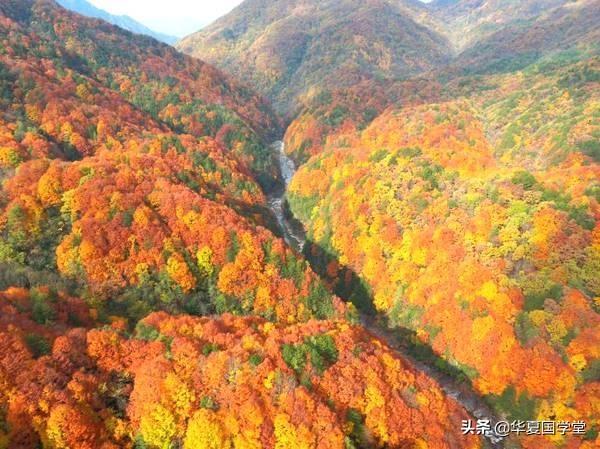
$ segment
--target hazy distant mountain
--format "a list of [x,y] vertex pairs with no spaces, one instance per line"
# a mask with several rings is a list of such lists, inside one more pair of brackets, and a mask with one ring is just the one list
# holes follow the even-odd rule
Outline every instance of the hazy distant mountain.
[[118,26],[129,31],[139,34],[147,35],[153,37],[158,40],[172,45],[177,41],[176,37],[156,32],[127,16],[116,16],[96,7],[85,0],[56,0],[61,6],[78,13],[90,17],[101,19]]
[[479,73],[490,72],[505,72],[522,68],[545,56],[568,51],[572,55],[564,57],[574,57],[576,53],[584,52],[597,54],[600,47],[600,0],[580,0],[567,2],[563,5],[545,10],[536,17],[528,20],[514,20],[492,33],[472,43],[458,58],[454,65],[462,70]]
[[509,24],[532,19],[552,9],[575,1],[563,0],[435,0],[427,5],[442,23],[449,38],[458,51],[468,47],[475,42],[493,34]]
[[415,1],[365,0],[247,0],[230,13],[204,29],[180,41],[177,46],[180,50],[210,62],[247,82],[272,99],[280,111],[288,112],[305,97],[325,88],[353,85],[362,80],[377,78],[393,78],[411,76],[446,63],[452,52],[446,39],[434,30],[440,26],[424,4]]

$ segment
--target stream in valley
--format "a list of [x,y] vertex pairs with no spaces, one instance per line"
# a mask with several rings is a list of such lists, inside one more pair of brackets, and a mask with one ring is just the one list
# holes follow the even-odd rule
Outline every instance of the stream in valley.
[[[408,353],[408,347],[400,339],[398,333],[384,325],[375,317],[361,314],[360,319],[362,326],[373,335],[383,341],[403,359],[408,361],[415,369],[423,372],[437,381],[446,394],[454,399],[476,419],[489,419],[494,424],[499,420],[491,409],[471,388],[468,384],[459,381],[449,375],[442,372],[433,366],[417,360]],[[287,243],[301,253],[306,242],[305,232],[297,222],[287,213],[286,200],[286,190],[296,171],[295,163],[285,154],[284,142],[278,141],[271,144],[271,150],[275,153],[285,188],[279,188],[268,194],[268,206],[276,218],[279,227]],[[486,447],[496,449],[505,448],[503,439],[490,430],[485,436]]]
[[286,201],[285,196],[287,188],[295,173],[296,169],[295,163],[285,154],[283,141],[276,141],[269,146],[275,154],[284,185],[269,193],[267,198],[269,208],[275,216],[280,229],[286,242],[300,253],[302,252],[306,241],[304,231],[296,222],[292,222],[286,212]]

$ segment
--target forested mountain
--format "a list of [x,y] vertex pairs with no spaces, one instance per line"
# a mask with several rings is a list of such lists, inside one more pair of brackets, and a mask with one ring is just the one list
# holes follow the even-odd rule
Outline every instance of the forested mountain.
[[[0,432],[0,443],[9,448],[47,448],[157,448],[180,447],[185,449],[220,448],[315,448],[370,447],[379,445],[471,449],[482,448],[475,436],[462,436],[458,430],[465,415],[452,400],[445,400],[438,386],[425,376],[413,370],[364,330],[343,322],[319,321],[282,326],[256,317],[237,317],[227,314],[214,319],[153,313],[138,323],[134,332],[127,332],[119,323],[90,330],[80,327],[53,338],[48,326],[36,320],[35,304],[40,304],[39,292],[30,299],[25,291],[13,290],[0,294],[0,358],[1,404],[8,404],[6,416],[10,431],[8,438]],[[61,298],[61,311],[73,318],[89,319],[79,300]],[[55,314],[52,329],[62,329],[63,315]]]
[[302,106],[313,107],[320,93],[362,85],[368,89],[386,82],[408,78],[435,70],[454,70],[463,73],[478,73],[502,70],[509,71],[519,69],[555,51],[596,52],[599,40],[597,23],[600,7],[597,0],[541,0],[509,1],[477,0],[435,1],[428,4],[410,1],[373,0],[368,2],[293,0],[277,1],[247,0],[230,13],[204,29],[180,41],[176,46],[182,51],[208,61],[252,85],[274,102],[277,110],[293,118],[301,112]]
[[[15,2],[2,3],[2,147],[1,156],[3,177],[1,258],[19,282],[18,272],[52,271],[80,281],[99,297],[120,298],[133,315],[158,307],[173,310],[216,309],[234,297],[262,285],[258,280],[237,285],[233,279],[208,279],[208,273],[218,275],[217,266],[229,265],[230,277],[239,269],[252,273],[244,264],[252,262],[258,271],[267,263],[253,248],[266,248],[269,261],[289,259],[301,279],[286,293],[319,287],[309,270],[287,250],[275,244],[274,236],[261,226],[267,223],[264,195],[256,179],[272,179],[270,155],[261,136],[268,131],[277,132],[277,121],[261,98],[227,80],[219,71],[197,60],[179,55],[172,48],[147,38],[135,37],[117,28],[78,17],[47,1]],[[263,313],[277,315],[270,301],[262,302]],[[281,313],[296,313],[279,302]],[[273,267],[270,275],[277,277],[279,271]],[[218,296],[214,288],[231,297]],[[248,300],[242,308],[253,309]],[[206,266],[199,269],[197,258]]]
[[[296,161],[305,162],[308,157],[321,151],[326,140],[345,132],[363,128],[388,107],[402,105],[411,105],[455,98],[464,94],[464,89],[454,89],[459,82],[470,86],[480,76],[491,76],[490,83],[494,87],[496,74],[510,74],[526,69],[520,76],[530,77],[532,66],[534,71],[577,63],[582,60],[593,58],[599,54],[600,31],[597,24],[600,19],[600,2],[596,0],[579,0],[571,2],[538,2],[534,1],[514,2],[455,1],[451,2],[433,2],[428,6],[441,21],[445,17],[446,22],[440,29],[438,21],[436,27],[456,45],[460,45],[452,36],[450,31],[454,26],[462,37],[469,34],[461,20],[468,19],[480,24],[491,21],[486,12],[493,13],[495,26],[490,33],[476,35],[467,47],[455,54],[447,64],[409,79],[382,79],[362,81],[350,86],[323,87],[291,121],[285,136],[286,150]],[[594,72],[580,75],[594,78]],[[529,17],[522,20],[518,17]]]
[[85,0],[56,0],[60,5],[68,9],[88,17],[97,18],[113,24],[131,32],[151,36],[158,40],[168,44],[173,44],[177,41],[176,37],[157,32],[152,30],[138,22],[127,16],[116,16],[96,7]]
[[[554,53],[562,52],[565,57],[576,61],[583,54],[597,54],[600,44],[600,0],[580,0],[572,2],[565,2],[557,8],[541,9],[535,18],[508,21],[492,28],[487,26],[488,32],[484,33],[482,38],[472,41],[471,45],[460,54],[454,64],[462,73],[484,73],[501,71],[510,72],[524,67]],[[507,17],[511,16],[514,11],[508,10]]]
[[364,1],[354,0],[285,0],[281,1],[247,0],[227,15],[199,32],[184,39],[177,44],[178,49],[212,63],[254,86],[272,100],[280,112],[289,112],[297,109],[299,104],[323,88],[343,87],[353,85],[365,79],[404,77],[421,73],[448,61],[451,51],[445,38],[426,26],[435,20],[419,2],[379,0]]
[[581,0],[572,1],[568,0],[435,0],[427,5],[444,25],[445,30],[454,46],[459,51],[463,50],[477,41],[489,36],[507,26],[518,23],[524,24],[546,13],[552,9],[572,3],[581,3]]
[[305,259],[276,235],[263,190],[277,182],[278,173],[265,143],[281,133],[279,122],[265,100],[205,63],[183,55],[157,41],[69,12],[48,0],[3,0],[0,4],[0,370],[0,449],[253,448],[429,447],[455,449],[482,448],[481,436],[461,434],[460,423],[469,416],[456,401],[444,395],[440,386],[359,325],[355,310],[330,292]]
[[[487,398],[499,414],[517,420],[584,420],[594,429],[598,427],[598,380],[600,317],[598,309],[600,258],[598,217],[600,213],[599,116],[600,71],[597,58],[552,68],[548,65],[529,67],[528,71],[480,79],[461,79],[447,85],[437,98],[386,110],[363,130],[349,121],[323,138],[320,150],[297,172],[287,193],[293,215],[303,222],[309,234],[305,252],[319,273],[329,278],[337,293],[365,309],[375,307],[385,318],[388,327],[404,332],[411,330],[416,353],[429,357],[423,347],[431,349],[473,382],[474,389]],[[598,442],[594,430],[581,439],[568,434],[548,442],[541,437],[514,437],[521,448],[593,448]]]
[[[537,16],[529,22],[510,21],[460,54],[449,65],[409,80],[386,80],[322,91],[292,122],[286,133],[286,150],[301,166],[287,192],[292,215],[301,220],[308,232],[305,253],[319,273],[328,278],[337,293],[366,310],[375,306],[390,327],[404,334],[408,328],[417,353],[426,358],[428,347],[470,380],[478,393],[487,398],[499,414],[514,419],[581,419],[598,428],[598,352],[600,328],[597,299],[600,254],[598,250],[600,109],[600,75],[597,32],[598,2],[586,1],[550,8],[530,6]],[[545,442],[538,437],[517,437],[510,444],[533,449],[544,447],[596,447],[598,434],[594,430],[582,438],[566,436]],[[471,18],[485,2],[458,2]],[[514,2],[513,6],[523,8],[527,2]]]

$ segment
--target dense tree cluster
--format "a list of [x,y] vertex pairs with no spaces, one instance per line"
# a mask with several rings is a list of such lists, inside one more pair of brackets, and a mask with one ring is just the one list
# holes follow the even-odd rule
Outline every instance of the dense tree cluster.
[[[387,109],[399,109],[424,104],[448,102],[463,98],[480,114],[486,134],[494,148],[495,153],[505,164],[522,165],[529,170],[549,168],[572,152],[582,152],[596,161],[600,158],[597,142],[598,136],[598,100],[597,87],[599,57],[574,56],[567,53],[527,67],[522,71],[481,76],[457,75],[452,69],[444,69],[428,77],[398,81],[363,82],[350,87],[330,91],[325,89],[315,96],[287,128],[285,136],[286,152],[300,164],[327,148],[349,146],[354,134],[363,130]],[[543,157],[538,152],[524,151],[528,147],[542,149]]]
[[[600,169],[595,152],[598,140],[598,80],[594,75],[582,80],[578,73],[598,73],[597,61],[592,59],[551,73],[510,83],[504,75],[470,82],[505,83],[469,98],[389,110],[380,115],[364,131],[328,136],[319,154],[302,167],[292,182],[288,196],[293,213],[306,224],[312,245],[306,249],[340,293],[352,291],[357,306],[373,306],[386,316],[391,327],[414,331],[416,341],[427,345],[453,367],[463,372],[500,413],[522,419],[586,419],[591,427],[598,427],[597,400],[600,318],[598,309],[600,260],[598,242],[599,190]],[[555,442],[586,448],[585,440],[569,441],[557,437]],[[356,273],[363,288],[358,292],[352,273]],[[541,447],[534,437],[525,447]],[[471,88],[457,83],[449,89]]]
[[74,159],[91,153],[94,147],[110,138],[120,140],[127,137],[136,125],[149,131],[160,129],[190,134],[196,137],[212,136],[238,157],[266,182],[271,174],[269,156],[260,139],[278,133],[279,123],[265,100],[227,78],[223,73],[200,61],[183,56],[170,47],[148,38],[135,35],[100,21],[84,27],[73,15],[50,1],[30,1],[18,2],[10,0],[0,5],[3,14],[0,26],[2,38],[0,69],[2,76],[2,103],[12,114],[3,120],[3,126],[16,125],[17,141],[27,140],[21,149],[12,149],[19,155],[1,153],[0,161],[19,159],[37,149],[36,140],[48,141],[53,152]]
[[321,152],[324,147],[330,146],[337,142],[341,145],[345,145],[344,140],[365,128],[388,107],[401,105],[406,106],[439,100],[442,94],[440,83],[426,79],[413,79],[404,81],[376,80],[364,81],[349,87],[330,90],[325,89],[309,101],[309,105],[296,116],[285,132],[285,151],[298,163],[304,163],[311,157]]
[[[221,148],[209,140],[182,139],[174,144],[168,138],[157,137],[140,142],[130,141],[123,147],[116,145],[93,156],[72,162],[38,159],[22,164],[5,184],[6,201],[2,261],[10,261],[40,269],[54,266],[63,276],[82,280],[99,298],[119,296],[126,307],[143,307],[134,316],[157,307],[191,312],[224,311],[256,312],[269,317],[290,321],[305,320],[309,316],[329,317],[340,311],[306,263],[263,227],[257,225],[251,214],[247,219],[243,213],[264,202],[261,191],[251,179],[238,170],[236,160],[226,159]],[[187,151],[183,153],[177,151],[178,144]],[[194,163],[199,159],[209,167]]]
[[[77,317],[90,322],[80,300],[53,297],[46,291],[11,290],[1,294],[0,357],[0,447],[29,449],[39,444],[51,448],[197,448],[336,448],[386,444],[393,447],[480,448],[477,437],[460,435],[459,426],[465,415],[454,401],[445,398],[437,386],[422,374],[418,374],[367,333],[344,322],[313,322],[295,326],[277,326],[259,318],[236,318],[227,314],[217,319],[168,316],[158,312],[139,322],[133,334],[127,333],[119,319],[105,329],[68,328],[60,331],[62,324]],[[38,310],[44,306],[45,322]],[[307,346],[307,352],[295,350]]]

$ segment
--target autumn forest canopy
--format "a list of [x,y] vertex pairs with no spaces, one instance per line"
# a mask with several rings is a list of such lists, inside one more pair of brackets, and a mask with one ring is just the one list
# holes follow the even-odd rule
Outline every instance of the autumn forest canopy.
[[[51,0],[0,0],[0,449],[338,449],[389,448],[432,449],[593,449],[600,443],[600,0],[545,0],[505,1],[437,0],[427,4],[410,0],[247,0],[213,24],[171,46],[63,8]],[[462,431],[463,422],[483,417],[495,420],[585,423],[585,431],[537,435],[516,432],[502,439]],[[288,186],[285,169],[298,168]]]

